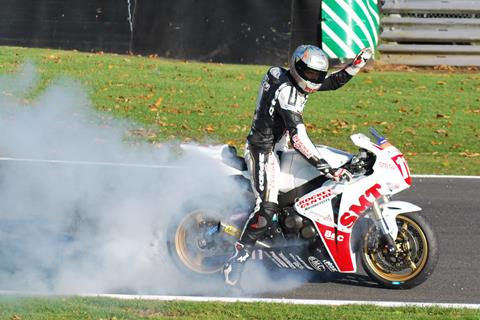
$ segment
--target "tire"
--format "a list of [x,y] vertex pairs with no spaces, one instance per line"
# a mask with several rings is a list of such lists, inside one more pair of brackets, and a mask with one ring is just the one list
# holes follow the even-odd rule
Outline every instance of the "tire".
[[364,269],[369,276],[375,281],[385,287],[395,289],[408,289],[419,285],[428,279],[434,270],[439,258],[439,247],[435,236],[428,222],[421,216],[417,213],[405,213],[397,216],[396,220],[399,227],[398,237],[395,241],[398,251],[394,254],[389,253],[380,243],[375,226],[370,227],[368,231],[363,238],[362,245],[361,261]]
[[169,229],[167,242],[169,254],[177,266],[188,276],[206,276],[215,274],[222,270],[224,262],[233,254],[233,244],[237,239],[223,232],[218,231],[209,236],[207,234],[209,230],[214,230],[220,226],[220,216],[216,210],[212,209],[198,209],[189,211],[178,223],[172,224]]

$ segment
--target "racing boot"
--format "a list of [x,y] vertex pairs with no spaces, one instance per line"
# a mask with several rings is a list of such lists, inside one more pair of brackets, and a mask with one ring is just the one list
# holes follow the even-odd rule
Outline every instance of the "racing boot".
[[233,256],[229,258],[227,262],[225,263],[223,268],[223,272],[225,279],[225,283],[231,286],[236,286],[241,276],[246,261],[250,258],[252,250],[252,246],[244,244],[239,241],[235,242],[235,252]]

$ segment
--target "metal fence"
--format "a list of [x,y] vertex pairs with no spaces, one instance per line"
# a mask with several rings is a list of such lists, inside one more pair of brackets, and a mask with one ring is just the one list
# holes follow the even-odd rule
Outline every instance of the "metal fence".
[[480,1],[445,0],[441,1],[387,0],[382,8],[383,15],[382,24],[383,29],[381,36],[382,43],[379,47],[382,61],[389,64],[401,64],[427,66],[438,65],[465,66],[480,66]]

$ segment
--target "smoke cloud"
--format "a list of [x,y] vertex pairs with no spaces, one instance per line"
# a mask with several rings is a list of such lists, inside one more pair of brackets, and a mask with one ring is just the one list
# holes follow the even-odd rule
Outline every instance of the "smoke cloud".
[[[245,210],[245,201],[238,186],[222,173],[217,162],[193,152],[179,153],[173,143],[159,147],[126,137],[132,125],[116,120],[109,119],[109,115],[96,113],[80,83],[61,78],[31,101],[24,99],[37,85],[38,76],[33,65],[26,63],[16,75],[0,76],[0,157],[93,162],[130,163],[172,166],[174,168],[160,168],[11,161],[0,161],[0,290],[59,293],[89,293],[196,294],[228,294],[220,276],[195,280],[185,276],[169,258],[166,243],[169,225],[180,217],[189,206],[201,207],[210,205],[213,200],[218,207]],[[285,288],[300,283],[295,280],[275,284],[267,277],[257,272],[248,272],[255,275],[255,280],[244,285],[248,294]]]

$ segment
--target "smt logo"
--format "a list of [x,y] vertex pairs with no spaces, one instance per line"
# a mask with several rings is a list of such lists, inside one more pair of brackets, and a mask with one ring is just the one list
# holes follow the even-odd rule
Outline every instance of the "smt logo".
[[381,189],[381,184],[375,184],[375,185],[366,190],[364,194],[359,197],[358,202],[359,200],[359,205],[351,205],[348,211],[343,214],[340,219],[340,223],[347,228],[351,228],[356,220],[357,220],[359,215],[369,207],[371,206],[373,202],[381,196],[379,189]]
[[309,256],[308,259],[308,260],[310,264],[315,270],[320,271],[322,272],[326,270],[325,266],[324,266],[320,260],[313,256]]
[[[326,230],[325,234],[324,235],[327,240],[335,240],[335,234],[329,230]],[[344,236],[342,235],[337,235],[336,239],[337,239],[338,242],[342,242],[344,240]]]

